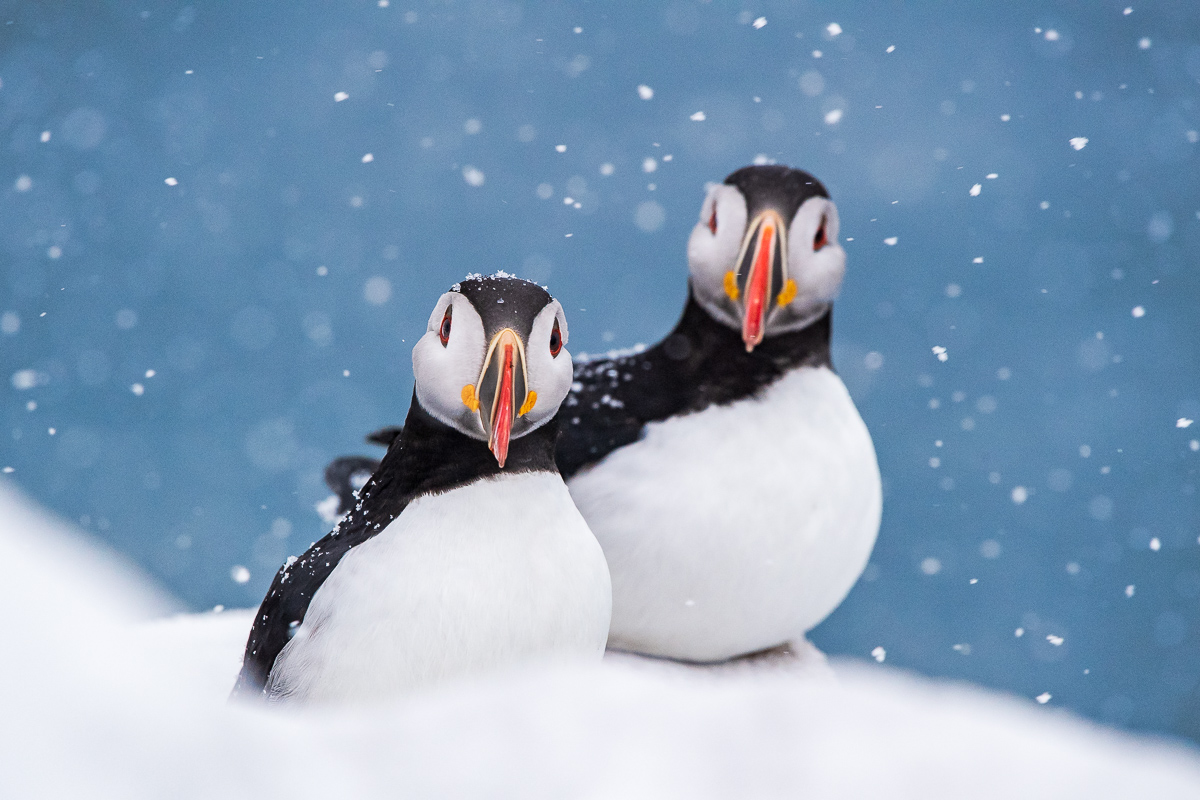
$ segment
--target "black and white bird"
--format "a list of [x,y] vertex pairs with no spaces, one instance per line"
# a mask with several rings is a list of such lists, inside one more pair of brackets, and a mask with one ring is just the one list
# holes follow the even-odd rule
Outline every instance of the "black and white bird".
[[574,500],[603,547],[613,580],[613,617],[608,647],[688,661],[715,662],[798,641],[841,603],[865,567],[878,533],[882,503],[881,481],[871,436],[831,362],[831,308],[842,284],[847,256],[838,241],[839,215],[824,186],[809,173],[781,166],[753,166],[740,169],[709,189],[688,244],[689,296],[681,319],[666,339],[652,347],[575,364],[575,382],[563,407],[557,462]]
[[540,286],[503,275],[470,277],[441,297],[413,351],[414,395],[404,427],[338,527],[278,572],[254,620],[234,695],[311,700],[376,700],[453,677],[545,657],[602,656],[611,612],[611,583],[602,550],[573,503],[554,462],[559,408],[572,383],[572,360],[566,348],[567,326],[561,305]]
[[881,523],[881,481],[871,436],[830,360],[831,306],[841,287],[847,257],[838,240],[839,215],[824,186],[809,173],[781,166],[753,166],[739,169],[709,190],[688,244],[690,292],[681,320],[662,342],[643,351],[580,363],[562,413],[564,430],[556,456],[573,498],[605,550],[612,576],[614,605],[609,647],[690,661],[719,661],[799,640],[842,602],[866,565]]

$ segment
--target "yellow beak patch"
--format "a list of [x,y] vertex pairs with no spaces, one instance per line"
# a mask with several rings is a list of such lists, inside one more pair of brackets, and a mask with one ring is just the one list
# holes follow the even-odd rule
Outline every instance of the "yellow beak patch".
[[736,302],[739,298],[740,293],[737,284],[737,280],[736,273],[732,271],[727,271],[724,277],[724,291],[731,300]]
[[479,408],[479,401],[476,395],[475,386],[471,384],[467,384],[462,388],[461,397],[463,404],[473,412],[477,412]]
[[783,288],[777,297],[777,302],[780,307],[787,305],[795,299],[798,291],[796,282],[789,278],[786,282]]
[[537,391],[529,390],[525,400],[518,412],[518,416],[523,416],[533,409],[537,400]]

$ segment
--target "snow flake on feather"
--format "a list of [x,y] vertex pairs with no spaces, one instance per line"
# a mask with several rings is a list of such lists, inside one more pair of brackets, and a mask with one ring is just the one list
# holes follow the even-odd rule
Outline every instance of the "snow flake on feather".
[[290,576],[290,569],[299,559],[295,556],[288,556],[288,557],[281,571],[281,584],[286,583]]
[[643,353],[648,347],[643,343],[639,343],[627,348],[610,350],[603,354],[592,354],[582,353],[572,359],[577,365],[597,364],[607,361],[619,361]]

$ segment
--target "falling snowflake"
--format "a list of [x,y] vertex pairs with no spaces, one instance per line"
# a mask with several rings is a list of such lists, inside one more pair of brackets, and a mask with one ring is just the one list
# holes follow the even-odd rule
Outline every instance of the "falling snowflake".
[[1052,697],[1051,693],[1045,692],[1035,698],[1038,703],[1043,705],[1047,703]]
[[1069,144],[1074,150],[1079,151],[1083,149],[1089,143],[1089,139],[1085,137],[1074,137],[1069,140]]
[[976,182],[969,191],[970,196],[979,196],[982,189],[982,185]]
[[886,650],[881,646],[877,646],[871,651],[871,655],[877,662],[882,663],[886,657]]
[[690,115],[690,120],[695,122],[706,121],[706,116],[703,111],[698,111]]

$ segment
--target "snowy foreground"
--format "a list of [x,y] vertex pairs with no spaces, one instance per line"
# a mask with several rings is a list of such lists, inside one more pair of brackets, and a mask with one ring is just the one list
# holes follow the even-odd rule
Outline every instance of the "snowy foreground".
[[618,656],[597,665],[555,664],[450,687],[391,705],[336,709],[271,709],[227,705],[225,699],[237,671],[250,611],[159,618],[170,608],[139,576],[0,484],[0,543],[7,562],[0,603],[8,611],[0,669],[0,796],[7,798],[272,798],[476,797],[497,798],[808,798],[1200,798],[1200,758],[1184,748],[1109,731],[1023,701],[874,668],[837,664],[835,680],[818,655],[714,672]]

